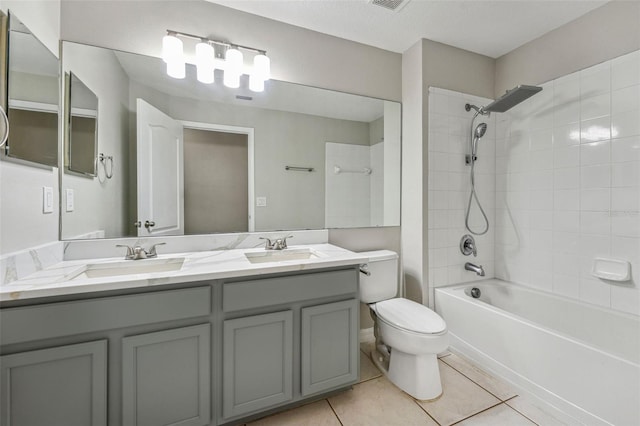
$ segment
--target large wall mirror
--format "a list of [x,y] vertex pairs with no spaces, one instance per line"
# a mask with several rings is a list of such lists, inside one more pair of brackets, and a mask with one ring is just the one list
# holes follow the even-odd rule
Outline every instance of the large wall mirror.
[[53,167],[58,166],[58,149],[59,61],[29,30],[11,11],[9,17],[7,60],[8,71],[7,110],[10,132],[4,153],[9,157]]
[[168,77],[162,59],[68,42],[62,42],[63,72],[75,75],[98,99],[96,177],[91,179],[62,172],[61,195],[62,239],[168,235],[359,227],[396,226],[400,225],[400,188],[401,108],[400,103],[271,80],[262,93],[250,92],[245,84],[238,89],[227,89],[217,73],[215,84],[206,85],[196,81],[195,68],[187,65],[187,78],[179,80]]

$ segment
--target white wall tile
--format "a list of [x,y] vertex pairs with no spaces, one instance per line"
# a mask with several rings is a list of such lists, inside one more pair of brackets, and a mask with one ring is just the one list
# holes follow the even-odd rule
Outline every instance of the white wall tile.
[[603,164],[608,164],[610,161],[610,141],[608,140],[603,141],[587,143],[580,145],[580,165],[583,166]]
[[621,138],[640,135],[640,121],[638,118],[640,114],[639,110],[635,110],[617,114],[616,114],[611,117],[611,133],[614,138]]
[[611,114],[618,114],[630,111],[640,110],[640,83],[635,85],[616,90],[612,93],[611,108]]
[[613,139],[611,143],[611,157],[613,162],[622,162],[635,161],[640,162],[640,136],[633,136],[633,137]]
[[640,187],[640,162],[629,162],[627,163],[613,163],[611,170],[611,187]]
[[612,60],[612,68],[611,72],[612,76],[612,87],[614,90],[636,84],[640,84],[640,51],[636,51]]
[[[558,294],[626,312],[640,314],[640,177],[640,50],[545,84],[545,98],[534,97],[497,118],[500,138],[496,142],[496,169],[495,268],[496,276],[552,291]],[[627,285],[617,285],[591,277],[591,268],[595,257],[609,257],[629,260],[632,264],[632,281]],[[547,118],[542,115],[545,105],[553,111],[552,127],[545,127]],[[550,253],[553,258],[550,272],[543,269],[549,265]],[[552,144],[547,143],[551,133]]]
[[580,104],[580,114],[581,120],[588,120],[608,116],[611,114],[611,96],[609,92],[603,94],[591,97],[581,99]]
[[583,189],[606,188],[611,186],[611,168],[610,164],[599,164],[601,165],[586,166],[580,168],[581,176],[580,187]]

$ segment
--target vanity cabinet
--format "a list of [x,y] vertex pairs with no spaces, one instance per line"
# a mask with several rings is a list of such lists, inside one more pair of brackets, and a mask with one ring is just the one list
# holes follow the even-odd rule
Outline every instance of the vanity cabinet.
[[178,425],[185,426],[204,426],[210,424],[210,377],[210,324],[192,326],[126,337],[122,341],[122,409],[124,426]]
[[358,381],[359,371],[359,301],[354,299],[344,301],[303,308],[301,315],[301,392],[304,397],[330,390],[340,386]]
[[0,425],[5,426],[44,425],[87,426],[105,426],[107,421],[107,340],[96,341],[0,356],[0,372],[2,387],[0,393]]
[[174,284],[169,287],[129,289],[37,300],[29,304],[22,301],[0,304],[0,426],[44,425],[87,426],[149,426],[162,425],[205,426],[238,424],[327,393],[339,391],[357,382],[359,367],[359,338],[358,268],[354,265],[335,268]]
[[223,362],[223,411],[225,419],[257,411],[293,400],[293,311],[285,311],[239,318],[224,321]]
[[222,379],[222,423],[232,421],[273,408],[297,402],[306,398],[344,388],[357,382],[359,373],[359,303],[356,298],[358,287],[358,269],[345,269],[271,277],[225,281],[222,285],[223,334]]

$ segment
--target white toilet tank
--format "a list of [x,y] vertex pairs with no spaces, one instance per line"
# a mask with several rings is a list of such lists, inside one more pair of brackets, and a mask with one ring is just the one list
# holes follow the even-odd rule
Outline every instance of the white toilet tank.
[[366,268],[370,273],[370,275],[360,274],[360,298],[361,302],[369,304],[396,297],[398,290],[398,257],[397,253],[387,250],[381,250],[358,253],[369,258]]

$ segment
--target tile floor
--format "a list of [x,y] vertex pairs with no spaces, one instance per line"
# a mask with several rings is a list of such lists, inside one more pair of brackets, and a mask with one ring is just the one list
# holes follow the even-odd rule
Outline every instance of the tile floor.
[[246,426],[341,426],[362,425],[443,426],[453,425],[476,426],[563,425],[560,421],[515,392],[509,385],[481,370],[462,357],[452,354],[440,358],[439,364],[443,385],[443,395],[433,401],[417,401],[391,384],[372,363],[369,356],[372,343],[362,343],[360,355],[360,365],[361,380],[352,389],[331,397],[251,422]]

